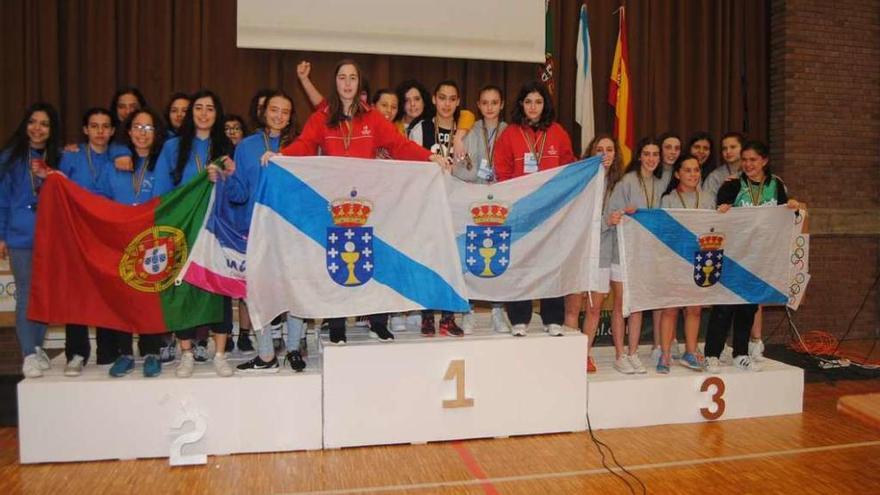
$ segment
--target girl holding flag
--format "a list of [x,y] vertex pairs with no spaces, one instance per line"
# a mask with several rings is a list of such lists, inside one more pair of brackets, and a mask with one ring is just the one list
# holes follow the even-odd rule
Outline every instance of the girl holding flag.
[[46,174],[59,167],[61,134],[59,116],[54,107],[47,103],[36,103],[27,108],[21,121],[0,152],[0,259],[9,258],[16,289],[16,333],[24,360],[22,368],[23,375],[27,378],[41,377],[44,371],[50,368],[49,359],[42,346],[47,326],[43,323],[29,320],[27,316],[30,288],[34,233],[39,189]]
[[[597,291],[590,291],[587,295],[587,308],[582,330],[588,337],[588,354],[587,373],[593,373],[597,371],[594,358],[589,350],[593,345],[601,318],[601,310],[604,302],[608,295],[612,282],[621,280],[619,274],[616,233],[614,227],[603,221],[601,227],[599,261],[600,284],[603,286]],[[606,172],[602,214],[604,219],[610,214],[608,209],[610,196],[624,173],[618,142],[609,134],[597,134],[589,144],[587,149],[590,156],[603,155],[603,166]],[[612,332],[622,333],[624,323],[621,312],[611,319]],[[579,314],[580,308],[580,294],[576,303],[570,299],[568,304],[576,307]],[[573,307],[570,313],[574,313]]]
[[[464,159],[454,161],[453,175],[467,182],[487,184],[495,182],[494,158],[493,153],[496,141],[507,125],[501,118],[504,105],[503,92],[500,87],[493,85],[486,85],[479,91],[477,104],[481,117],[475,124],[465,138],[466,155]],[[511,329],[505,316],[502,303],[493,303],[491,312],[493,331],[500,333],[510,333]],[[467,334],[471,333],[475,325],[473,310],[463,316],[462,330]]]
[[[767,145],[759,141],[751,141],[743,145],[741,161],[742,172],[738,179],[725,182],[718,191],[717,200],[717,210],[723,214],[733,207],[753,207],[785,205],[792,209],[799,209],[800,205],[797,201],[788,197],[786,187],[780,178],[772,174],[769,165],[769,151]],[[733,362],[738,368],[750,371],[760,371],[761,367],[749,354],[748,343],[758,305],[743,304],[741,305],[714,305],[711,312],[706,337],[705,350],[708,371],[717,374],[720,370],[720,355],[732,323],[733,329]]]
[[[649,137],[641,140],[638,144],[634,163],[629,166],[627,172],[615,188],[609,201],[609,215],[606,222],[610,225],[618,225],[624,213],[632,213],[641,208],[659,208],[661,197],[664,191],[662,180],[662,170],[660,166],[660,141]],[[627,323],[629,333],[628,350],[624,350],[624,324],[612,325],[612,332],[616,352],[615,369],[623,374],[645,374],[646,370],[638,356],[638,348],[642,324],[642,312],[632,312]],[[614,290],[614,306],[612,318],[622,322],[622,297],[623,283],[616,280],[612,273],[612,290]]]
[[[294,142],[282,149],[282,154],[290,156],[316,156],[320,147],[324,155],[375,159],[379,148],[385,148],[393,159],[433,161],[447,171],[452,166],[442,155],[434,154],[402,136],[381,114],[360,101],[360,94],[363,88],[362,70],[353,60],[345,59],[337,63],[334,73],[334,85],[325,111],[316,111],[310,116],[302,132]],[[371,335],[385,341],[390,341],[395,338],[387,328],[388,314],[370,316]],[[346,340],[345,318],[330,318],[329,323],[331,344],[345,344]]]
[[[128,138],[130,149],[135,159],[133,171],[119,170],[113,167],[107,167],[97,180],[96,191],[100,194],[121,204],[134,205],[145,203],[154,197],[154,178],[156,162],[166,134],[164,124],[160,115],[150,108],[141,108],[133,112],[124,124],[125,134]],[[114,330],[104,330],[107,340],[118,355],[109,372],[112,377],[121,377],[131,372],[134,366],[132,333]],[[159,349],[162,342],[162,334],[141,334],[139,338],[139,349],[144,358],[143,373],[145,377],[155,377],[161,373],[161,364],[159,358]],[[79,370],[75,369],[70,361],[64,373],[69,376],[77,376]]]
[[[116,131],[115,118],[106,108],[91,108],[84,113],[82,120],[82,133],[86,140],[63,154],[59,168],[68,178],[80,186],[95,193],[99,177],[114,167],[111,160],[110,144]],[[65,329],[65,352],[67,363],[64,374],[72,377],[79,376],[84,365],[89,359],[91,352],[88,326],[79,324],[66,324]],[[120,356],[115,342],[114,329],[96,328],[97,364],[106,365],[113,363]]]
[[[576,160],[569,135],[555,120],[555,113],[550,95],[545,85],[536,80],[523,85],[516,99],[511,123],[500,136],[495,144],[494,159],[496,177],[499,182],[524,175],[565,165]],[[545,330],[554,336],[561,336],[565,333],[564,326],[564,296],[541,299],[541,316]],[[532,316],[532,301],[517,301],[506,304],[513,336],[525,336]]]
[[[656,372],[668,375],[673,357],[672,349],[678,321],[679,310],[683,309],[685,313],[685,353],[680,356],[680,363],[684,366],[697,371],[702,371],[705,365],[703,356],[699,355],[697,348],[702,306],[689,306],[682,308],[668,308],[660,310],[661,316],[661,354],[657,361]],[[660,208],[675,208],[714,209],[715,203],[714,195],[703,190],[700,185],[701,173],[698,160],[687,154],[675,164],[670,182],[660,201]]]
[[[234,172],[235,164],[231,157],[232,145],[224,131],[224,116],[222,103],[217,95],[207,90],[202,90],[191,96],[192,104],[180,129],[179,137],[166,141],[156,163],[155,173],[154,194],[161,195],[178,187],[207,169],[210,177],[215,179],[219,173],[217,166],[212,163],[219,160],[224,162],[225,166],[223,173],[227,175]],[[232,317],[231,302],[228,298],[224,298],[224,321],[213,328],[215,346],[214,367],[219,376],[232,376],[234,371],[226,359],[225,344],[232,327],[231,321]],[[175,374],[180,377],[189,377],[193,374],[195,359],[192,349],[192,340],[195,335],[195,329],[183,329],[177,333],[182,353],[180,363]]]
[[[292,98],[281,90],[276,90],[267,94],[259,119],[265,126],[240,142],[235,151],[236,172],[227,179],[226,188],[227,199],[232,203],[235,215],[236,231],[244,233],[248,232],[253,211],[255,198],[254,194],[262,173],[261,163],[264,158],[277,154],[280,149],[290,144],[295,137],[293,102]],[[258,355],[249,361],[238,366],[238,370],[244,372],[277,372],[280,368],[274,349],[272,333],[269,326],[257,332],[257,343]],[[303,334],[304,323],[302,319],[287,315],[287,364],[295,371],[302,371],[306,365],[299,350],[299,344]]]

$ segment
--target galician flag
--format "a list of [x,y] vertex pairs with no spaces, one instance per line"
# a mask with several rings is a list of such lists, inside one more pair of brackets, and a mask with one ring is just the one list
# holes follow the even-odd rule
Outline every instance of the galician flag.
[[577,63],[576,89],[575,96],[575,121],[580,125],[581,131],[580,138],[582,154],[586,151],[586,147],[595,135],[595,127],[593,93],[592,71],[591,48],[586,4],[581,6],[576,55]]
[[247,231],[242,232],[236,229],[231,205],[225,198],[226,182],[221,180],[216,183],[209,202],[208,211],[203,225],[186,263],[177,278],[178,281],[184,280],[193,285],[211,292],[237,298],[246,298],[246,263]]
[[608,102],[615,108],[615,116],[613,130],[613,135],[618,140],[621,151],[623,162],[626,166],[631,162],[633,150],[635,146],[633,107],[629,66],[627,35],[625,17],[625,7],[621,6],[619,10],[619,27],[610,78]]
[[463,276],[460,269],[442,171],[432,163],[402,162],[332,157],[276,157],[262,175],[257,190],[247,249],[247,301],[254,328],[264,327],[277,315],[286,311],[301,317],[327,318],[426,309],[463,312],[469,309]]
[[489,185],[467,183],[450,176],[447,185],[459,255],[470,299],[500,302],[561,296],[599,288],[597,277],[604,171],[599,156],[568,165]]
[[202,173],[188,183],[165,195],[138,206],[125,206],[89,192],[59,174],[50,174],[41,189],[35,237],[31,294],[28,318],[38,321],[89,325],[145,334],[180,330],[222,321],[222,298],[185,283],[176,286],[175,280],[188,255],[203,222],[213,186]]
[[617,229],[621,264],[624,274],[623,313],[653,309],[699,305],[760,304],[771,305],[791,304],[805,287],[799,263],[798,250],[805,251],[802,229],[803,214],[797,215],[785,206],[753,208],[732,208],[726,214],[710,210],[682,209],[645,209],[625,218]]

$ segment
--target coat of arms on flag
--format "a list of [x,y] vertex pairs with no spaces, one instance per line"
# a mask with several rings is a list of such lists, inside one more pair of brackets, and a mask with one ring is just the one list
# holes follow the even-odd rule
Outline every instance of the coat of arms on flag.
[[347,287],[361,286],[371,279],[375,268],[373,254],[373,227],[364,227],[372,210],[372,202],[357,198],[357,190],[352,190],[350,199],[337,199],[331,203],[332,222],[337,226],[327,228],[326,247],[326,266],[331,279],[338,284]]
[[697,286],[704,287],[709,287],[717,283],[721,277],[724,253],[723,248],[725,238],[724,234],[712,232],[704,234],[698,237],[700,250],[694,254],[694,280]]
[[475,225],[468,225],[466,231],[466,243],[467,255],[465,259],[468,270],[474,275],[485,278],[491,278],[496,277],[504,273],[510,263],[511,228],[505,225],[509,211],[509,207],[501,202],[494,201],[490,194],[488,201],[475,203],[471,207],[471,214]]
[[168,226],[154,226],[139,234],[126,248],[119,264],[119,273],[121,277],[129,286],[144,292],[159,292],[169,287],[174,281],[187,256],[187,247],[184,233],[179,229]]

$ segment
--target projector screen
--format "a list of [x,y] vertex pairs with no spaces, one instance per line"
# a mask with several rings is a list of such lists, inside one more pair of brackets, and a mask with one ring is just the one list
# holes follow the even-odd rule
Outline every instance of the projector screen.
[[237,6],[237,47],[251,48],[422,56],[529,62],[544,62],[545,24],[544,0],[239,0]]

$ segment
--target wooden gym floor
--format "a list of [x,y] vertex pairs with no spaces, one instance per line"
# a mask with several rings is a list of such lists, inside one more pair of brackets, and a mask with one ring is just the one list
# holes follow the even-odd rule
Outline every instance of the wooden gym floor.
[[[506,494],[631,493],[622,482],[602,468],[600,457],[588,433],[548,435],[499,439],[320,451],[211,457],[207,466],[171,468],[165,459],[39,465],[18,465],[17,429],[0,427],[0,494],[104,494],[131,493],[160,494],[234,494],[371,493]],[[869,380],[805,384],[804,414],[719,422],[598,431],[597,438],[611,446],[618,460],[646,485],[649,493],[699,494],[880,493],[880,431],[843,415],[835,410],[839,396],[880,392],[880,380]],[[274,418],[283,426],[283,410]],[[631,480],[637,494],[641,489]]]

